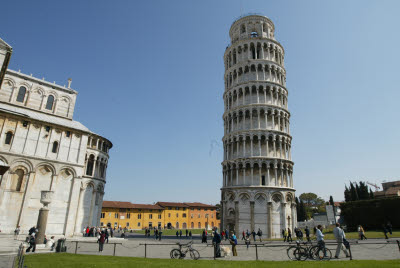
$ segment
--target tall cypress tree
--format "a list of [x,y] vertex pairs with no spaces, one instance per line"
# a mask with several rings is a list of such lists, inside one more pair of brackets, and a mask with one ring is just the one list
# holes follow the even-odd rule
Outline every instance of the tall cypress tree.
[[333,198],[334,197],[330,196],[329,203],[330,205],[334,206],[334,203]]
[[355,187],[357,195],[357,199],[355,200],[360,200],[361,195],[360,188],[357,182],[355,182]]
[[345,202],[347,202],[351,201],[351,198],[350,191],[347,186],[348,185],[345,185],[345,189],[344,194]]
[[356,189],[353,184],[354,183],[350,182],[350,193],[351,201],[357,201],[358,199],[358,195]]
[[300,213],[300,206],[298,197],[295,197],[296,208],[296,212],[298,216],[296,217],[299,217]]
[[307,215],[305,206],[303,201],[301,200],[300,199],[300,203],[299,214],[298,215],[299,221],[303,221],[307,220]]

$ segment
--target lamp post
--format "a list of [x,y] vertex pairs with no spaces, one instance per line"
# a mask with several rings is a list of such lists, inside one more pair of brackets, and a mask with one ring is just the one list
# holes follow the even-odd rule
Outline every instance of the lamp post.
[[43,244],[44,242],[44,237],[45,235],[48,216],[49,210],[48,206],[51,202],[52,197],[54,192],[52,191],[41,191],[41,197],[40,201],[43,205],[43,207],[39,210],[39,214],[37,224],[38,233],[36,235],[36,243],[39,244]]

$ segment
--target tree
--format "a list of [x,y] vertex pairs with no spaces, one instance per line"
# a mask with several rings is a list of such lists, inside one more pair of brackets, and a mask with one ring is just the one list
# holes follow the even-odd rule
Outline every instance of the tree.
[[330,205],[334,206],[334,203],[333,198],[334,197],[330,196],[329,203]]
[[349,201],[357,201],[358,199],[358,195],[356,189],[353,184],[354,183],[350,182],[350,196],[351,200]]
[[319,213],[324,212],[326,211],[325,206],[325,201],[314,193],[304,193],[299,196],[300,202],[302,201],[304,205],[305,209],[306,219],[311,218],[313,212],[314,213]]
[[301,199],[300,202],[298,216],[298,221],[303,221],[308,220],[308,219],[305,206],[304,207],[304,203]]
[[350,191],[347,186],[346,184],[345,186],[344,196],[345,198],[345,202],[347,202],[351,201],[351,198]]
[[371,189],[370,188],[369,193],[370,199],[374,199],[374,195]]
[[299,209],[300,211],[300,206],[298,197],[295,197],[296,208],[296,212],[298,216],[300,213]]

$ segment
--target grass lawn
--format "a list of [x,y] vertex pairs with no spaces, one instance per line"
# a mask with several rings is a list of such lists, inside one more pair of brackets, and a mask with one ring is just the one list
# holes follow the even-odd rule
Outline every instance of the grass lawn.
[[[368,238],[384,238],[384,233],[381,231],[366,231],[364,235]],[[347,239],[358,239],[358,232],[347,232],[349,233],[345,233]],[[324,232],[325,236],[324,238],[327,239],[334,239],[333,233],[331,232]],[[400,237],[400,231],[394,231],[392,235],[388,234],[388,236],[389,238],[394,237]]]
[[137,258],[127,257],[100,256],[88,255],[79,255],[64,253],[58,253],[56,254],[38,254],[27,255],[25,259],[25,265],[30,268],[34,268],[74,267],[94,267],[98,268],[123,267],[172,267],[177,268],[182,267],[270,267],[313,267],[317,268],[326,267],[344,267],[348,268],[355,267],[400,267],[400,260],[376,261],[363,260],[343,261],[307,261],[303,262],[291,261],[251,261],[199,260],[195,261],[191,260],[154,259]]

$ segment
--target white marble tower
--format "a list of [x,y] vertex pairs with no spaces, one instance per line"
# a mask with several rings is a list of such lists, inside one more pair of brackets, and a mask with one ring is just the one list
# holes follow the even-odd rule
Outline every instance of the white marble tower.
[[284,48],[275,38],[274,33],[275,27],[271,20],[264,16],[252,14],[240,17],[232,25],[229,32],[231,43],[226,49],[224,56],[225,72],[224,76],[225,88],[223,96],[225,107],[223,116],[224,124],[224,133],[223,142],[224,146],[223,177],[223,186],[221,190],[222,212],[221,227],[237,233],[261,229],[264,237],[280,237],[282,229],[287,228],[294,229],[297,219],[294,197],[295,191],[293,187],[291,152],[291,139],[289,124],[290,114],[288,110],[288,91],[286,87],[286,72],[284,66]]

